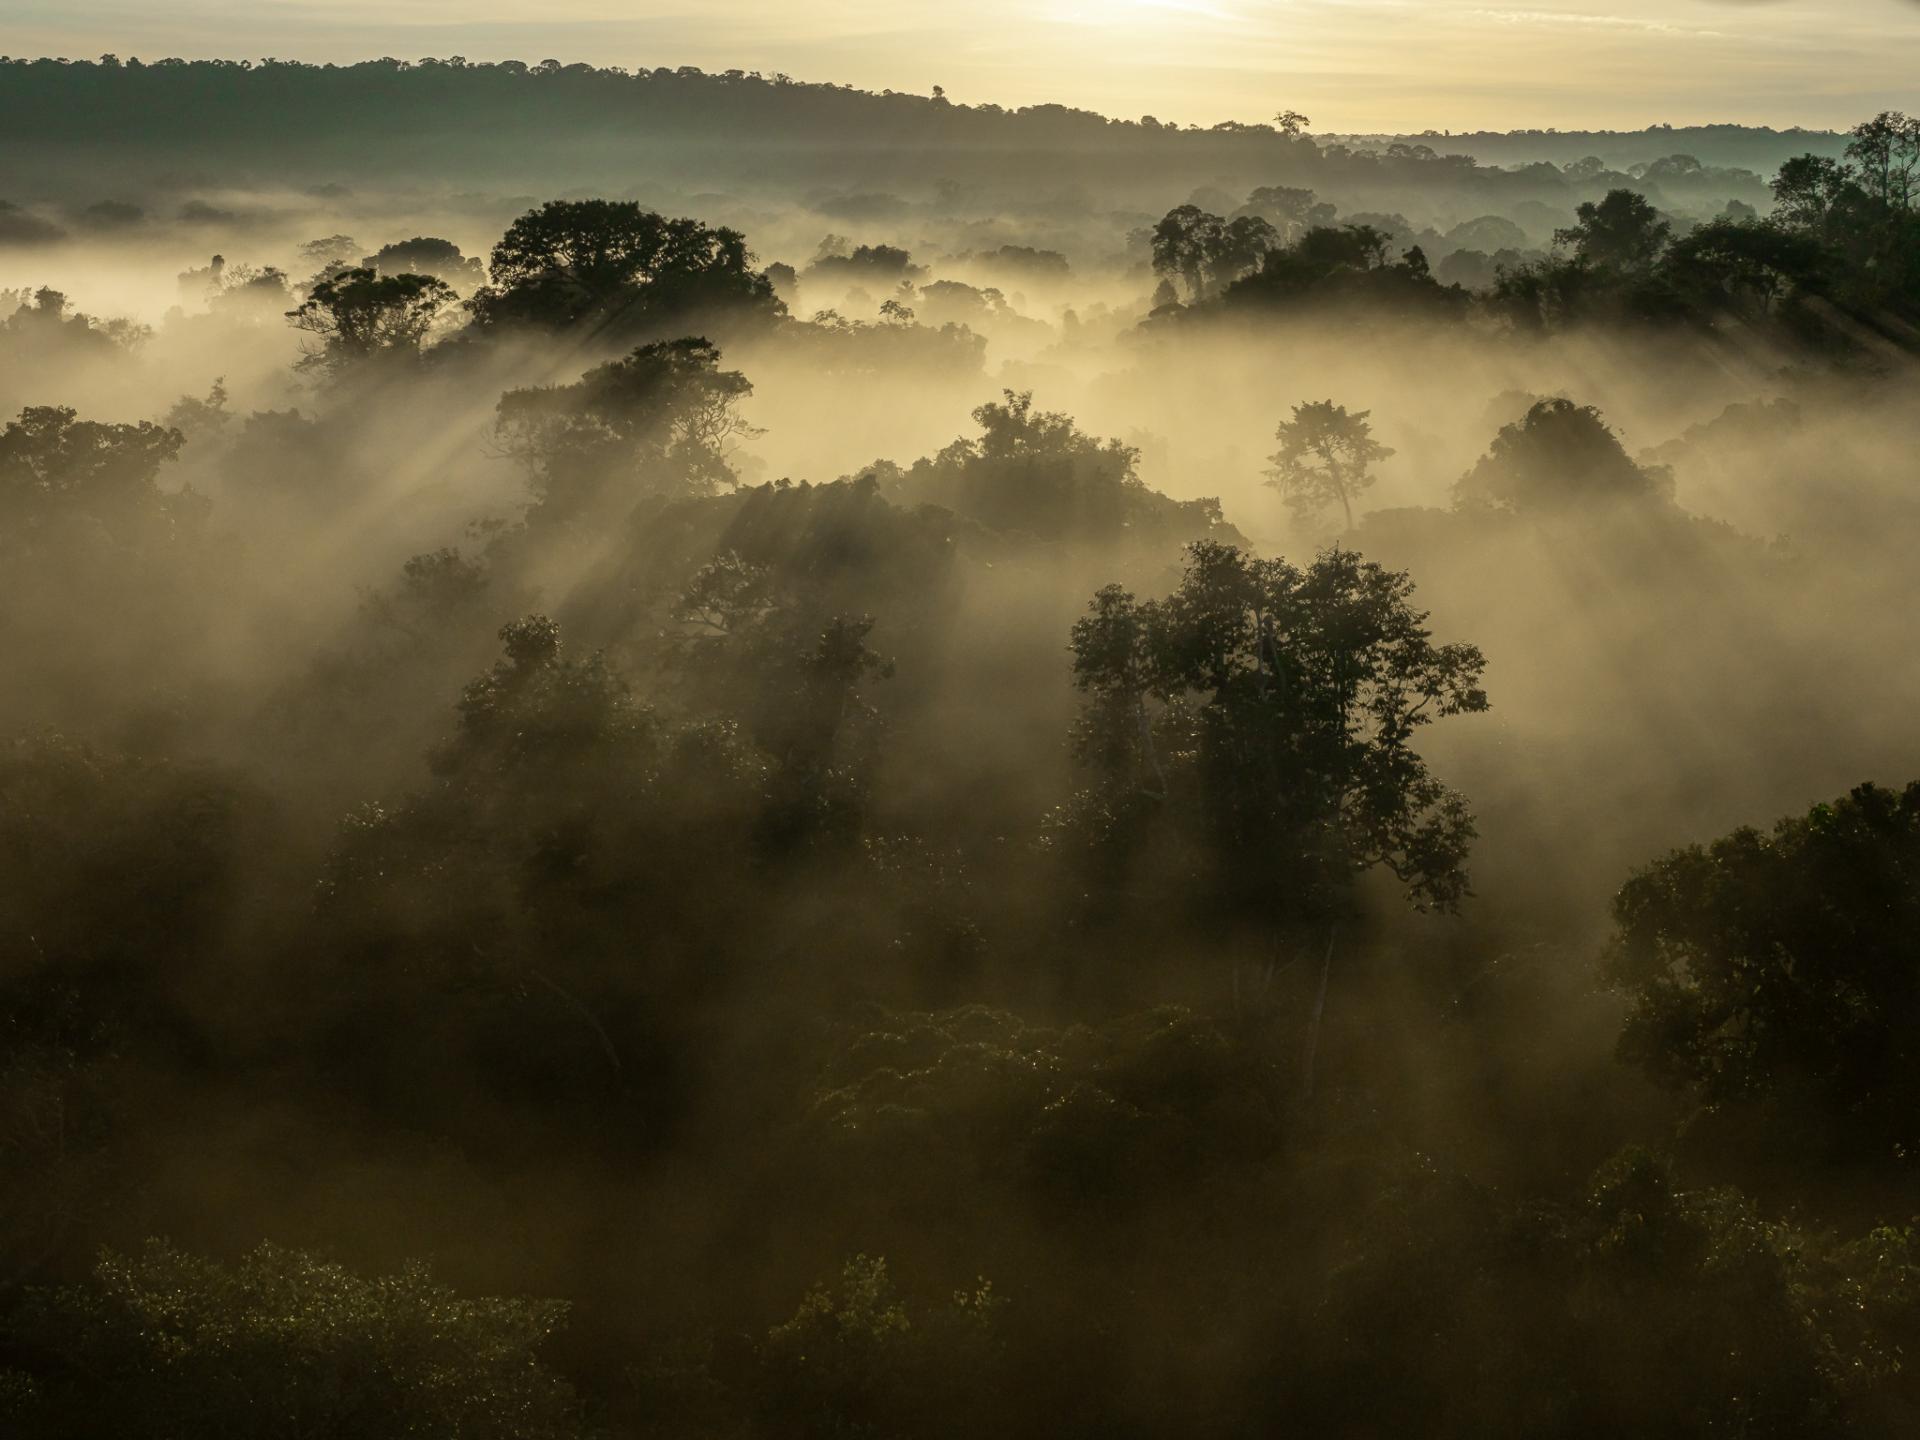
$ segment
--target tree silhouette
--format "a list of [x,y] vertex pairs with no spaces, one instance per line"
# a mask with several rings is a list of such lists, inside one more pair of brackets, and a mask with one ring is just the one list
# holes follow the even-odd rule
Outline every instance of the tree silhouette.
[[1577,208],[1578,224],[1555,232],[1555,243],[1572,247],[1579,261],[1598,268],[1630,272],[1647,270],[1656,262],[1671,236],[1671,227],[1643,196],[1626,189],[1611,190],[1601,202],[1584,202]]
[[355,268],[318,281],[304,304],[287,314],[295,328],[320,338],[320,346],[303,357],[302,368],[317,369],[337,378],[368,361],[416,359],[432,327],[458,301],[454,291],[442,280],[422,274],[382,274],[372,268]]
[[1205,269],[1213,290],[1222,290],[1245,275],[1259,269],[1267,254],[1278,248],[1281,243],[1279,233],[1270,222],[1258,215],[1243,215],[1226,222],[1208,236],[1208,247],[1203,258]]
[[976,438],[962,438],[898,475],[890,493],[910,503],[939,505],[999,530],[1054,540],[1127,540],[1140,546],[1174,548],[1193,539],[1238,534],[1224,524],[1217,499],[1175,501],[1150,489],[1137,474],[1139,451],[1117,440],[1101,440],[1082,432],[1069,415],[1036,409],[1032,393],[1007,391],[1001,400],[978,407],[971,416],[982,431]]
[[1906,211],[1913,208],[1917,183],[1920,179],[1920,117],[1911,117],[1899,112],[1884,112],[1854,128],[1847,152],[1867,195],[1889,210]]
[[156,527],[172,527],[195,512],[193,493],[167,494],[156,484],[161,468],[176,459],[186,439],[180,431],[148,422],[129,424],[82,421],[70,407],[28,407],[0,433],[0,552],[14,546],[30,548],[61,517],[82,518],[124,541],[148,537]]
[[476,258],[466,257],[455,243],[438,237],[416,237],[411,239],[383,246],[377,253],[360,261],[363,266],[385,275],[411,274],[428,275],[467,290],[476,289],[486,281],[485,265]]
[[1307,520],[1326,506],[1337,502],[1342,508],[1349,532],[1354,528],[1352,500],[1375,482],[1370,467],[1396,453],[1373,439],[1368,411],[1351,412],[1329,400],[1295,406],[1292,419],[1281,423],[1276,434],[1282,446],[1271,458],[1268,485],[1280,491],[1298,519]]
[[1672,474],[1663,467],[1643,467],[1634,461],[1596,408],[1559,397],[1536,402],[1522,420],[1501,428],[1487,454],[1455,486],[1456,503],[1466,506],[1483,506],[1525,513],[1544,514],[1597,503],[1662,499],[1671,493]]
[[1153,830],[1172,824],[1186,839],[1154,853],[1186,857],[1161,882],[1197,897],[1214,918],[1253,917],[1273,927],[1322,926],[1328,937],[1305,1061],[1308,1088],[1338,923],[1350,911],[1354,882],[1367,870],[1383,865],[1401,881],[1414,905],[1451,911],[1468,892],[1464,862],[1475,830],[1464,799],[1434,778],[1410,742],[1432,719],[1487,710],[1482,654],[1471,645],[1434,645],[1408,578],[1339,548],[1324,552],[1305,570],[1211,541],[1193,545],[1180,587],[1162,601],[1141,601],[1115,585],[1100,592],[1072,632],[1075,684],[1088,698],[1075,734],[1076,754],[1097,773],[1095,792],[1076,801],[1064,823],[1094,817],[1100,847],[1144,841]]
[[1606,961],[1607,978],[1634,1006],[1621,1039],[1622,1053],[1665,1081],[1688,1087],[1709,1103],[1773,1108],[1802,1123],[1802,1140],[1896,1167],[1920,1140],[1920,796],[1919,783],[1898,792],[1870,785],[1777,824],[1770,833],[1744,828],[1711,843],[1674,852],[1631,878],[1614,903],[1616,933]]
[[1220,290],[1260,266],[1266,255],[1280,246],[1280,235],[1272,224],[1259,214],[1247,213],[1227,222],[1193,204],[1178,207],[1161,220],[1152,233],[1151,250],[1155,273],[1185,280],[1190,298],[1196,301]]
[[1223,224],[1219,218],[1190,203],[1170,211],[1156,226],[1152,234],[1152,260],[1155,273],[1170,278],[1177,277],[1185,281],[1191,299],[1197,300],[1205,294],[1207,264],[1218,243]]
[[731,487],[735,478],[728,460],[732,441],[759,433],[742,418],[739,407],[754,389],[743,373],[721,369],[721,351],[705,339],[691,338],[644,345],[623,359],[594,368],[572,385],[513,390],[498,402],[496,434],[505,451],[527,467],[538,515],[545,520],[579,520],[599,514],[604,503],[627,509],[641,494],[709,494]]
[[776,315],[780,308],[767,278],[753,271],[744,238],[735,230],[709,227],[693,219],[668,219],[631,201],[552,201],[516,220],[491,254],[491,282],[468,303],[482,328],[519,325],[545,329],[576,328],[622,336],[701,313]]

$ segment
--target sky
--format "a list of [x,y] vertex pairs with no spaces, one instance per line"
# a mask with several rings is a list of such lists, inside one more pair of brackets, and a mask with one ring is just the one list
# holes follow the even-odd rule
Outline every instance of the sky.
[[17,55],[350,59],[431,56],[756,70],[922,94],[941,84],[957,102],[1065,103],[1132,118],[1148,113],[1175,123],[1265,120],[1284,108],[1305,111],[1319,132],[1545,127],[1568,129],[1717,121],[1841,128],[1886,108],[1920,111],[1920,0],[1182,0],[444,0],[0,0],[0,48]]

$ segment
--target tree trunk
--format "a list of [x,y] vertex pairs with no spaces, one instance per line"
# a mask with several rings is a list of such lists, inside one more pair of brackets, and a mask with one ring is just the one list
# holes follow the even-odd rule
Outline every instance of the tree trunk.
[[1331,962],[1337,935],[1337,925],[1330,928],[1313,1007],[1310,1018],[1303,1060],[1303,1094],[1305,1101],[1312,1102],[1315,1084],[1315,1068],[1319,1036],[1329,985]]

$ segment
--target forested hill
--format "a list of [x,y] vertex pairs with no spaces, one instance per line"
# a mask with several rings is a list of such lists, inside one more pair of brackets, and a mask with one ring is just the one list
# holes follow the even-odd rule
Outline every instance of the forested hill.
[[1522,129],[1499,131],[1359,135],[1323,137],[1323,143],[1338,143],[1357,148],[1381,149],[1395,144],[1426,147],[1470,156],[1483,165],[1513,167],[1544,163],[1563,167],[1593,156],[1621,171],[1677,155],[1689,155],[1710,166],[1739,167],[1770,175],[1786,160],[1809,153],[1838,158],[1843,153],[1850,137],[1842,132],[1719,124],[1678,127],[1663,124],[1632,131],[1603,131]]
[[1158,204],[1207,183],[1242,194],[1250,185],[1296,184],[1350,197],[1446,192],[1491,203],[1529,198],[1556,178],[1486,169],[1450,142],[1365,146],[1318,142],[1265,123],[1182,128],[1153,119],[1119,120],[1051,104],[1016,110],[731,71],[603,69],[582,65],[381,60],[341,67],[278,61],[121,61],[109,56],[97,61],[0,60],[0,183],[11,200],[56,195],[79,184],[186,172],[235,183],[422,183],[532,188],[629,186],[651,180],[803,191],[823,185],[932,191],[943,182],[1064,196],[1074,185],[1097,186],[1108,201]]

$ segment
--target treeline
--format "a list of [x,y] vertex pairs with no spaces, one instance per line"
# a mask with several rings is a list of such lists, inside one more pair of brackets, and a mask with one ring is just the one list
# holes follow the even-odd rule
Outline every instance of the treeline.
[[[1551,165],[1512,172],[1490,168],[1430,137],[1399,146],[1318,143],[1299,131],[1299,120],[1182,127],[1151,118],[1117,119],[1054,104],[1015,109],[733,71],[711,75],[690,67],[632,71],[577,64],[385,59],[341,67],[284,61],[137,61],[106,57],[98,61],[0,58],[0,140],[37,147],[110,147],[115,167],[132,154],[168,154],[245,167],[266,163],[345,183],[410,175],[484,174],[491,183],[552,183],[555,166],[587,183],[642,174],[716,178],[778,189],[830,181],[920,189],[939,179],[976,184],[1097,184],[1121,194],[1191,187],[1195,175],[1226,183],[1315,185],[1343,192],[1457,193],[1483,202],[1552,197],[1564,187]],[[654,141],[662,148],[637,156],[632,147]]]
[[1422,145],[1470,155],[1483,164],[1518,167],[1545,162],[1563,168],[1592,155],[1620,170],[1653,163],[1672,154],[1690,154],[1709,165],[1744,168],[1771,174],[1786,159],[1807,152],[1836,158],[1846,143],[1845,132],[1723,124],[1677,126],[1661,124],[1634,131],[1594,131],[1547,129],[1335,136],[1328,138],[1359,147],[1381,148],[1395,144]]
[[[1806,154],[1787,161],[1772,181],[1773,208],[1767,216],[1735,203],[1706,223],[1680,222],[1625,185],[1578,206],[1574,224],[1556,231],[1551,255],[1505,249],[1492,256],[1451,244],[1479,232],[1505,239],[1494,216],[1432,240],[1449,246],[1441,276],[1398,216],[1370,216],[1339,225],[1311,190],[1269,187],[1256,190],[1230,219],[1189,204],[1169,212],[1151,234],[1152,267],[1162,277],[1155,317],[1271,316],[1363,307],[1401,319],[1487,318],[1529,335],[1584,326],[1635,324],[1727,330],[1743,343],[1759,333],[1786,347],[1863,352],[1884,360],[1920,339],[1920,122],[1891,111],[1855,127],[1841,159]],[[1480,282],[1472,286],[1445,282],[1447,272]]]

